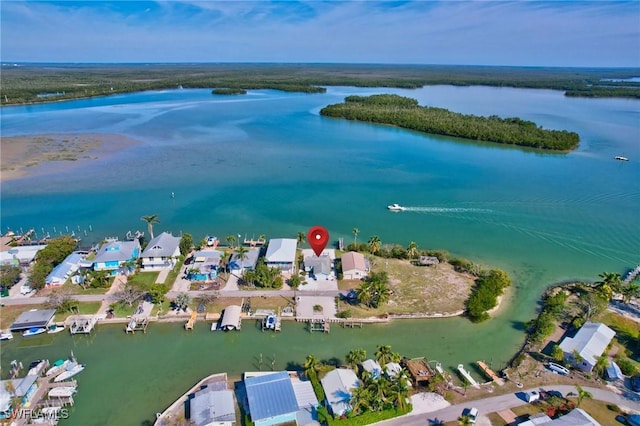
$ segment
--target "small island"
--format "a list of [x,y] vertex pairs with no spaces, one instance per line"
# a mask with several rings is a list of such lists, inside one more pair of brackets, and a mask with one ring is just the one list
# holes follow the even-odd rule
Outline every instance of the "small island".
[[212,90],[212,94],[217,95],[243,95],[247,93],[247,91],[241,88],[216,88]]
[[574,132],[544,129],[532,122],[516,118],[501,118],[495,115],[485,117],[456,113],[445,109],[418,105],[417,100],[392,94],[365,96],[347,96],[344,103],[329,105],[319,112],[323,116],[391,125],[426,133],[529,147],[548,150],[565,151],[575,149],[579,142],[579,135]]

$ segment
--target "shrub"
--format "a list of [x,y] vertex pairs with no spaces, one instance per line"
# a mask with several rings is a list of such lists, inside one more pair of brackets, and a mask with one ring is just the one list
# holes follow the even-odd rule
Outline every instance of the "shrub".
[[630,360],[627,358],[622,357],[618,356],[620,357],[616,357],[616,362],[620,368],[621,372],[625,375],[628,376],[632,376],[638,373],[638,369],[634,363]]

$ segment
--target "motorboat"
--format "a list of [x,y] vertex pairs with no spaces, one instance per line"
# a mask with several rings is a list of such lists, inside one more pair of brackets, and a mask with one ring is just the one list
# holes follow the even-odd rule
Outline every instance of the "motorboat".
[[275,315],[269,315],[263,319],[263,328],[266,329],[274,330],[276,326],[277,319]]
[[54,382],[61,382],[66,380],[74,376],[84,370],[85,366],[81,364],[73,364],[73,367],[69,368],[54,379]]
[[618,156],[614,157],[616,159],[614,160],[624,161],[628,161],[630,160],[626,157],[622,156]]
[[61,373],[67,369],[72,362],[70,359],[64,360],[60,359],[60,360],[55,361],[53,366],[46,371],[45,375],[48,376],[53,376]]
[[44,333],[46,332],[46,328],[36,327],[32,327],[22,333],[23,337],[28,337]]
[[48,397],[71,397],[77,390],[75,386],[62,386],[58,387],[55,387],[51,389],[48,393]]
[[65,325],[63,324],[53,324],[48,327],[47,332],[49,334],[53,334],[58,333],[64,330],[65,329]]
[[8,330],[3,330],[1,331],[0,332],[0,341],[5,341],[13,339],[13,334]]
[[389,210],[394,211],[405,211],[406,209],[406,208],[396,203],[395,203],[388,206],[387,207]]
[[218,238],[214,236],[207,236],[206,239],[206,245],[209,247],[216,246],[218,241]]

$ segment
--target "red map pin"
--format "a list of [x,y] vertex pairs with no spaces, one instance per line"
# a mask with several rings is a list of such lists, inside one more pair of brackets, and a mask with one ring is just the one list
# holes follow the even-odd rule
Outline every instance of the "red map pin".
[[324,227],[320,226],[315,226],[310,228],[307,235],[307,239],[309,243],[315,254],[319,257],[325,248],[329,240],[329,233]]

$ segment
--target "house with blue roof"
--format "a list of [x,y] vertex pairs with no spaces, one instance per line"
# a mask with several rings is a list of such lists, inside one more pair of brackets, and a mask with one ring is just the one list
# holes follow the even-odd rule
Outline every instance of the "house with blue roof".
[[54,268],[45,279],[45,282],[47,286],[63,285],[69,277],[79,269],[80,263],[84,260],[84,256],[80,253],[74,252],[65,258],[62,263],[61,263]]
[[125,263],[138,260],[140,253],[140,242],[136,239],[131,241],[110,241],[106,242],[101,246],[93,260],[93,269],[97,271],[102,270],[111,271],[112,274],[117,273],[119,269],[123,268]]
[[154,270],[171,268],[175,265],[175,261],[180,255],[180,250],[179,246],[181,238],[179,237],[175,237],[171,234],[166,232],[165,231],[151,240],[142,253],[141,258],[142,268],[148,270]]
[[282,371],[251,377],[245,377],[244,382],[251,420],[257,426],[269,426],[289,422],[296,422],[296,415],[299,410],[299,407],[293,385],[288,372]]

